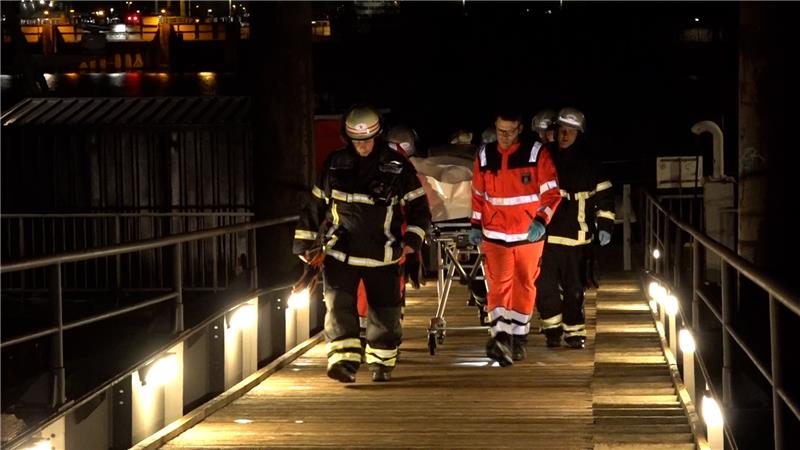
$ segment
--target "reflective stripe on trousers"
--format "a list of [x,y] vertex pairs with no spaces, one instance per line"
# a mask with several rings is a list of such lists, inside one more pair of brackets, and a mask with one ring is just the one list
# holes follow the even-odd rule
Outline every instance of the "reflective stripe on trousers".
[[490,331],[494,337],[499,331],[511,334],[527,334],[530,318],[536,299],[536,289],[534,281],[538,275],[544,241],[537,242],[508,247],[488,242],[482,244],[481,249],[486,256],[486,278],[488,283],[487,304],[487,311],[494,320]]

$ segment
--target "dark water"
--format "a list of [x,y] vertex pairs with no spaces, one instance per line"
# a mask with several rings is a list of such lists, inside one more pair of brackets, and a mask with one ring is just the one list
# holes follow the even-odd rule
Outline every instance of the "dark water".
[[[144,72],[89,73],[68,72],[55,74],[44,74],[50,91],[48,96],[57,97],[70,97],[117,96],[130,97],[153,96],[202,96],[225,95],[247,95],[247,83],[243,82],[242,74],[211,72],[185,73]],[[5,111],[28,96],[25,91],[25,85],[18,77],[0,74],[0,84],[2,88],[1,107]]]

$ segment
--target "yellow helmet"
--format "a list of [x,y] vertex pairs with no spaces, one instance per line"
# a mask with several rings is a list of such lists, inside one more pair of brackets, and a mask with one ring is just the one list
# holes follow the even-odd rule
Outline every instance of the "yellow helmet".
[[346,116],[345,121],[345,132],[350,139],[357,140],[367,140],[376,136],[381,130],[381,120],[378,112],[371,108],[362,106],[351,109]]

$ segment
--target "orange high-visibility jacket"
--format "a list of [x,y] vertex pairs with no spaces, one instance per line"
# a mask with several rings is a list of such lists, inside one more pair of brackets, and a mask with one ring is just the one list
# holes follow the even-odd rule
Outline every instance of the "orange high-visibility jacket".
[[528,228],[534,219],[545,225],[549,223],[561,199],[556,170],[549,151],[540,141],[516,143],[507,149],[499,149],[497,143],[486,144],[479,149],[474,165],[472,187],[472,227],[482,229],[483,236],[487,241],[507,246],[511,246],[529,243],[527,239]]

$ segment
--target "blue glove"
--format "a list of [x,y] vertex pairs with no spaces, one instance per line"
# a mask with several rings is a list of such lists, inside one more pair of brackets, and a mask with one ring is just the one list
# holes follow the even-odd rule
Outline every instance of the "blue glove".
[[527,238],[529,242],[535,242],[539,240],[544,236],[545,232],[545,227],[540,221],[534,220],[530,225],[528,229]]
[[601,230],[598,234],[598,239],[601,246],[604,246],[610,243],[611,239],[611,235],[608,231]]
[[471,230],[470,228],[468,239],[471,244],[475,246],[479,246],[481,244],[482,240],[482,233],[480,229],[472,228]]

